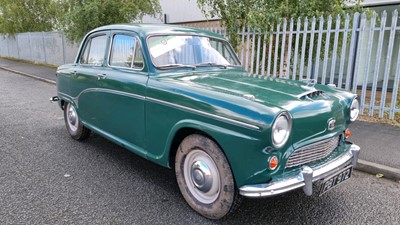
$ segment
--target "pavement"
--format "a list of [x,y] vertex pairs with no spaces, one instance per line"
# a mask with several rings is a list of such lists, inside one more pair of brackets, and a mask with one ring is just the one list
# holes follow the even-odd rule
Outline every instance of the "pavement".
[[[361,149],[359,157],[358,164],[356,169],[365,172],[390,179],[396,180],[400,180],[400,128],[384,124],[357,121],[350,125],[351,134],[350,141],[360,146]],[[0,69],[6,70],[18,74],[49,83],[56,84],[56,68],[49,66],[33,64],[25,62],[1,58],[0,59]]]

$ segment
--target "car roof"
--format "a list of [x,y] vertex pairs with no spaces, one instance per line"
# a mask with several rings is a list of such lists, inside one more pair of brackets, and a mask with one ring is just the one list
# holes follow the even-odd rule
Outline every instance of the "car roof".
[[107,30],[120,30],[133,31],[137,33],[141,36],[146,37],[150,35],[161,34],[192,34],[212,36],[218,38],[224,38],[220,35],[209,31],[184,26],[165,24],[137,24],[133,23],[131,24],[120,24],[108,25],[97,28],[91,31],[90,33]]

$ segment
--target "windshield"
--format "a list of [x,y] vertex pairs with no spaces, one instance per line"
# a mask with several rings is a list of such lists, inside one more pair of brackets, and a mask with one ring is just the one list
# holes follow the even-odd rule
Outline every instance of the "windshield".
[[230,45],[226,41],[214,38],[202,36],[193,36],[171,35],[163,35],[161,36],[152,36],[148,38],[148,45],[152,61],[155,67],[160,68],[182,67],[193,68],[200,66],[222,66],[226,68],[228,66],[240,66],[239,60]]

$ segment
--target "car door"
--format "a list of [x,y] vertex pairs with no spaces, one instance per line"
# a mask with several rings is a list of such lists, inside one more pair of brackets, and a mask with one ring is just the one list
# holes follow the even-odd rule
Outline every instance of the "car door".
[[148,76],[143,56],[139,39],[132,33],[125,33],[117,32],[111,34],[111,40],[109,54],[107,62],[107,69],[103,71],[102,77],[99,80],[98,98],[102,103],[97,113],[98,119],[102,121],[101,129],[114,139],[118,139],[118,141],[127,147],[139,153],[145,154],[145,130],[144,111],[146,87]]
[[86,124],[96,127],[100,126],[101,122],[98,118],[97,114],[97,110],[101,103],[98,99],[97,91],[99,76],[101,76],[105,60],[108,41],[107,32],[97,32],[92,34],[86,38],[71,74],[70,85],[70,92],[75,101],[80,119]]

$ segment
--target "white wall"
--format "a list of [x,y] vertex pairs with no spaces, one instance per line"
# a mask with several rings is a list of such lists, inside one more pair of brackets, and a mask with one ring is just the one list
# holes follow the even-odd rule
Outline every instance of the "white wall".
[[160,4],[162,9],[162,18],[156,18],[149,16],[144,16],[142,20],[143,23],[165,23],[164,18],[164,13],[168,17],[166,23],[177,23],[188,22],[203,21],[209,19],[219,19],[215,17],[213,18],[205,18],[197,4],[197,0],[160,0]]

